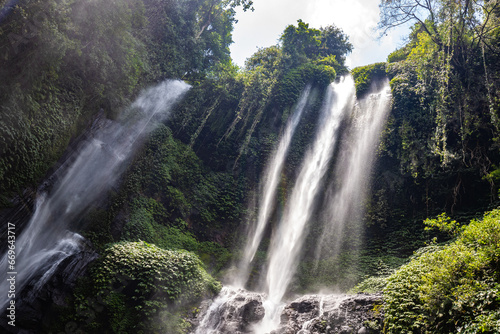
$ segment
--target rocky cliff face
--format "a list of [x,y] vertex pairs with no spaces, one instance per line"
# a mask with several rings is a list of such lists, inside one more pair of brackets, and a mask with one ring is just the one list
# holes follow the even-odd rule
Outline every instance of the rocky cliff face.
[[[380,333],[383,315],[381,311],[383,300],[382,294],[359,294],[355,295],[306,295],[286,304],[281,314],[279,327],[270,334],[317,334],[322,333],[337,334],[357,334]],[[265,312],[263,305],[265,295],[240,289],[233,289],[225,287],[216,299],[212,301],[205,301],[200,308],[200,312],[189,321],[197,328],[191,333],[204,334],[208,333],[217,334],[234,334],[255,333],[254,326],[263,319]]]

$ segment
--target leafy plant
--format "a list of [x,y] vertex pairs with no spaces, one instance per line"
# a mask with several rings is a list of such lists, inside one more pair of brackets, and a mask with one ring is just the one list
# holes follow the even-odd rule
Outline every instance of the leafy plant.
[[[220,283],[214,280],[203,268],[202,262],[193,254],[185,251],[168,251],[142,241],[140,242],[124,242],[115,244],[106,249],[99,260],[93,266],[90,276],[91,289],[84,290],[80,289],[76,296],[75,306],[76,310],[75,318],[87,331],[100,332],[127,333],[148,332],[176,328],[174,332],[181,332],[185,326],[178,314],[180,307],[198,301],[202,298],[218,293],[221,287]],[[99,299],[100,307],[96,310],[92,302],[94,296]],[[87,317],[92,314],[91,320]]]
[[368,93],[370,89],[372,84],[375,80],[379,80],[386,77],[386,63],[377,63],[369,65],[355,68],[351,72],[351,73],[355,81],[356,91],[356,96],[361,97]]
[[[485,213],[483,220],[473,220],[463,230],[456,240],[451,244],[423,252],[398,270],[389,278],[385,291],[385,320],[384,333],[471,333],[475,331],[493,333],[498,329],[500,298],[498,298],[498,287],[500,255],[498,244],[500,237],[500,209]],[[448,226],[449,221],[445,219],[444,225]]]

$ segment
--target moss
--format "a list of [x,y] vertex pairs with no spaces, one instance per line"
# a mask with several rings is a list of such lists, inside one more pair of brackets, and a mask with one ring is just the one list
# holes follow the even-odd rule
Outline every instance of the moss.
[[176,333],[186,326],[179,315],[184,307],[219,292],[221,285],[205,271],[202,263],[196,255],[185,251],[175,251],[165,250],[142,241],[140,242],[123,242],[115,244],[106,249],[99,260],[94,264],[85,283],[85,288],[80,285],[75,294],[75,312],[73,319],[84,332],[117,333],[145,333],[161,331]]
[[354,68],[351,72],[355,81],[356,90],[356,94],[359,99],[369,92],[372,82],[378,79],[386,77],[386,63],[376,63],[370,65]]

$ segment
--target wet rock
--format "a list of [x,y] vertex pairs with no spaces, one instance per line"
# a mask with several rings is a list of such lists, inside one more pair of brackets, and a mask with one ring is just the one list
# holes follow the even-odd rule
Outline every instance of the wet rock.
[[358,330],[357,334],[366,334],[368,333],[368,329],[366,327],[362,327]]
[[[203,309],[193,318],[188,320],[198,329],[197,333],[230,334],[237,334],[252,333],[252,326],[263,319],[265,312],[263,305],[264,296],[258,293],[246,291],[242,289],[237,289],[224,287],[218,297],[209,304],[205,303]],[[196,333],[194,329],[192,333]]]
[[[381,333],[382,314],[380,312],[380,306],[382,303],[382,294],[376,294],[370,295],[366,294],[350,295],[303,296],[287,305],[282,314],[280,325],[276,332],[282,334],[302,333],[307,334],[331,333],[346,334],[356,334]],[[372,329],[365,326],[367,322],[371,324]]]
[[[309,295],[303,296],[287,304],[281,314],[279,327],[268,334],[317,334],[321,333],[336,334],[368,334],[381,333],[381,326],[383,314],[379,313],[382,302],[382,294],[359,294],[357,295]],[[192,323],[200,328],[197,333],[230,334],[252,333],[253,326],[263,319],[265,312],[262,304],[265,299],[264,295],[239,289],[224,288],[219,297],[210,303],[210,307],[205,304],[204,309]]]
[[41,288],[36,287],[38,282],[44,273],[40,273],[32,278],[23,289],[16,300],[16,327],[9,326],[4,320],[6,318],[4,313],[2,313],[2,321],[0,321],[0,332],[29,334],[32,333],[40,333],[42,329],[50,325],[51,322],[57,319],[58,314],[57,310],[63,307],[68,306],[67,301],[72,294],[78,278],[85,274],[89,264],[97,258],[97,254],[86,240],[82,238],[79,251],[60,262],[54,273],[45,283]]

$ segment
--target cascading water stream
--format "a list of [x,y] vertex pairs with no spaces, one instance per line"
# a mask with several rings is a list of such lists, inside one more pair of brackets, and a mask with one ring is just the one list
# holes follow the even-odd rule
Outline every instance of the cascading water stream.
[[[390,107],[391,96],[389,84],[386,80],[379,88],[357,103],[356,107],[353,111],[354,129],[350,131],[348,140],[340,148],[341,154],[336,166],[336,183],[340,185],[333,193],[333,197],[327,197],[324,213],[325,223],[316,251],[316,263],[323,257],[334,257],[338,255],[341,247],[344,227],[349,223],[351,231],[360,228],[355,222],[359,221],[363,212],[362,206],[365,199],[369,183],[371,171],[377,148],[380,141],[380,134],[385,123]],[[361,231],[352,231],[358,235]]]
[[310,328],[314,321],[322,317],[324,312],[324,298],[322,295],[320,298],[318,314],[317,317],[311,319],[303,323],[302,327],[301,331],[302,330],[300,334],[304,334],[309,333]]
[[[365,197],[373,162],[381,131],[385,122],[390,105],[390,94],[387,82],[376,92],[355,104],[354,84],[351,77],[346,77],[341,82],[330,85],[323,105],[315,140],[305,155],[301,168],[278,227],[272,237],[269,253],[269,261],[266,280],[266,294],[260,294],[240,289],[248,275],[249,266],[262,237],[254,234],[248,243],[245,256],[246,261],[240,276],[240,284],[237,288],[225,287],[219,296],[200,318],[202,319],[197,329],[196,334],[249,333],[261,334],[291,326],[300,333],[310,333],[319,323],[332,316],[338,318],[337,325],[351,321],[347,312],[357,312],[349,309],[349,305],[339,306],[350,297],[341,295],[302,297],[307,301],[318,299],[318,313],[312,313],[306,318],[289,306],[285,307],[283,299],[295,273],[313,211],[317,209],[316,204],[319,191],[323,189],[322,183],[331,164],[331,160],[339,139],[339,128],[342,122],[350,116],[352,127],[347,133],[347,139],[342,144],[335,162],[336,188],[331,187],[335,196],[326,197],[331,208],[327,205],[326,216],[328,222],[341,220],[343,224],[361,215],[360,206]],[[277,179],[269,185],[273,176],[279,177],[286,152],[285,143],[291,139],[286,137],[291,126],[289,123],[275,154],[265,172],[266,192],[261,193],[263,200],[267,194],[271,198],[276,195]],[[343,230],[335,225],[328,224],[319,240],[317,253],[321,253],[327,247],[320,247],[333,242],[340,242],[339,236]],[[267,218],[258,221],[263,226],[255,230],[264,229],[272,211],[273,200],[269,198],[261,203],[270,207],[260,208],[259,214],[268,211]],[[280,324],[282,313],[289,323]],[[301,322],[300,328],[293,324],[299,317]]]
[[268,297],[264,305],[266,312],[264,319],[255,329],[256,333],[268,333],[279,325],[281,303],[287,289],[295,273],[299,256],[307,230],[306,226],[311,216],[317,194],[321,187],[321,183],[329,166],[330,160],[337,142],[337,132],[342,121],[345,113],[351,110],[355,102],[354,85],[353,79],[349,76],[344,78],[338,83],[332,84],[329,88],[323,107],[318,131],[314,143],[305,155],[301,169],[277,231],[273,236],[269,254],[269,264],[266,281]]
[[274,206],[276,193],[280,180],[283,167],[290,145],[293,136],[302,114],[306,106],[311,89],[308,85],[303,92],[299,100],[276,149],[264,172],[264,176],[261,185],[260,197],[261,201],[259,204],[258,216],[255,229],[248,240],[243,254],[243,258],[240,263],[238,276],[234,285],[243,288],[247,281],[251,263],[259,246],[260,243]]
[[[195,334],[243,333],[248,333],[244,330],[246,317],[251,318],[256,317],[255,313],[259,313],[258,306],[262,304],[264,297],[262,294],[247,291],[240,288],[228,287],[223,287],[217,298],[212,303],[205,313],[200,323],[195,332]],[[256,306],[252,310],[248,307],[252,305]]]
[[[83,212],[115,183],[126,167],[126,163],[132,156],[145,134],[153,130],[152,119],[162,121],[168,116],[172,107],[191,86],[179,81],[167,81],[142,92],[138,98],[124,114],[119,122],[107,121],[86,144],[84,144],[62,178],[58,180],[50,194],[41,194],[37,199],[35,212],[21,235],[16,238],[15,247],[15,255],[16,289],[18,294],[31,279],[38,278],[37,282],[32,285],[39,290],[63,260],[79,251],[82,237],[75,233],[69,232],[70,226]],[[3,270],[0,291],[8,291],[8,283]],[[0,261],[0,268],[8,268],[8,255],[6,252]],[[1,307],[5,308],[7,301],[7,292],[0,301]]]
[[302,93],[292,115],[289,120],[277,147],[268,164],[266,167],[261,185],[260,197],[262,200],[259,204],[258,219],[257,217],[256,226],[247,242],[244,252],[243,258],[238,266],[239,272],[233,283],[233,287],[224,287],[220,294],[212,303],[210,307],[206,312],[197,329],[196,334],[216,333],[225,320],[222,314],[236,302],[232,299],[241,298],[241,290],[247,282],[251,264],[260,243],[274,206],[276,193],[280,180],[281,174],[288,151],[296,128],[306,107],[312,86],[308,85]]

